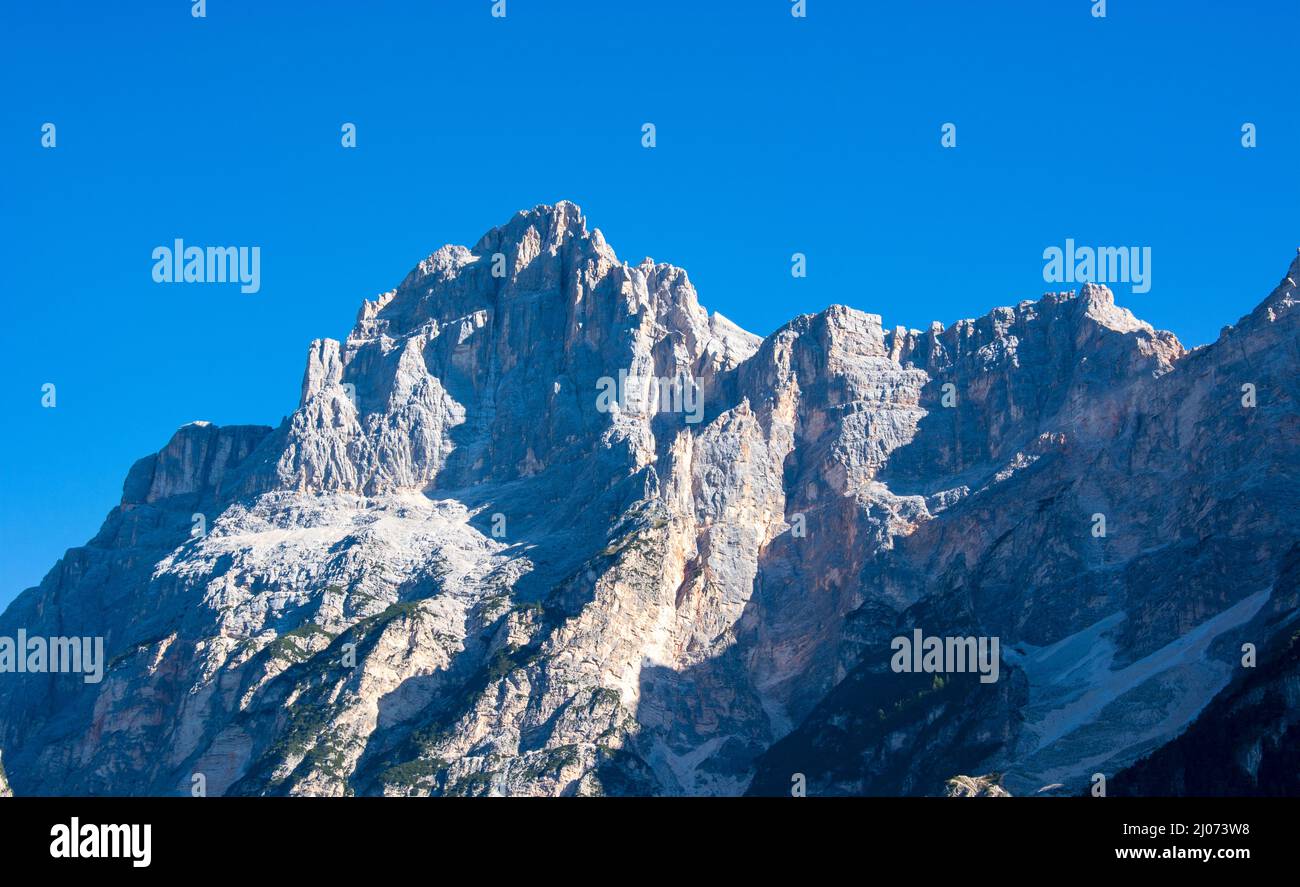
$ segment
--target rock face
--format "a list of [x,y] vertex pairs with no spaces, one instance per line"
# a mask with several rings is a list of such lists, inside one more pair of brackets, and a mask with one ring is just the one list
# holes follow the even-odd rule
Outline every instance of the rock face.
[[1295,764],[1300,758],[1300,632],[1292,628],[1277,639],[1278,646],[1263,665],[1242,675],[1240,680],[1213,701],[1185,733],[1118,775],[1115,780],[1115,794],[1133,796],[1226,796],[1261,795],[1294,797],[1300,794],[1300,771]]
[[[880,317],[839,306],[796,319],[763,341],[701,307],[684,270],[650,261],[626,265],[570,202],[522,212],[469,248],[445,246],[420,263],[396,289],[364,303],[350,337],[311,343],[298,409],[278,428],[189,425],[128,473],[122,501],[88,545],[72,550],[0,617],[0,636],[103,636],[108,663],[102,684],[71,674],[0,674],[0,751],[17,794],[782,794],[801,773],[810,793],[940,794],[952,774],[999,772],[1012,795],[1114,773],[1175,739],[1238,674],[1241,643],[1272,650],[1296,611],[1300,444],[1296,292],[1287,282],[1215,344],[1192,351],[1116,306],[1109,289],[1093,285],[930,330],[883,329]],[[913,633],[999,639],[999,675],[902,673],[891,668],[892,639]]]
[[947,797],[1010,797],[1009,793],[1000,785],[1000,776],[996,774],[975,777],[959,775],[945,781],[945,793]]

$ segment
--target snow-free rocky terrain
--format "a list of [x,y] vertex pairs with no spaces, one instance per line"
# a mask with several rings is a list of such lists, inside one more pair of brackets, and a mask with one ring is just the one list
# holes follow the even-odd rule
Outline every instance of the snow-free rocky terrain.
[[[1297,760],[1296,596],[1300,580],[1299,258],[1258,309],[1192,352],[1115,304],[1111,290],[1092,284],[928,330],[885,329],[879,316],[840,306],[797,318],[764,340],[701,308],[685,270],[649,260],[626,265],[570,202],[519,213],[471,249],[447,245],[419,263],[396,289],[364,303],[349,338],[310,344],[299,407],[279,427],[188,425],[128,471],[121,500],[92,541],[72,550],[0,616],[0,636],[104,636],[108,663],[102,684],[74,675],[0,674],[0,792],[42,794],[224,794],[787,794],[800,773],[810,794],[947,794],[956,775],[997,773],[1011,795],[1087,790],[1093,773],[1106,773],[1113,791],[1181,792],[1192,767],[1221,767],[1238,793],[1279,791],[1274,774]],[[890,640],[919,628],[931,636],[995,636],[1001,641],[1000,680],[892,672]],[[599,380],[624,370],[638,377],[693,377],[701,388],[703,420],[633,398],[620,409],[598,410]],[[1216,738],[1214,714],[1235,719],[1230,737]],[[1241,666],[1243,643],[1258,647],[1257,669]]]

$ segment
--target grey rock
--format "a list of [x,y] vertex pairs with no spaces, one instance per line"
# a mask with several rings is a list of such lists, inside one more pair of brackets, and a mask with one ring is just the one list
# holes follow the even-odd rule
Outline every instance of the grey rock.
[[[1234,643],[1272,637],[1297,600],[1280,567],[1298,537],[1295,287],[1285,283],[1215,344],[1190,351],[1116,305],[1109,289],[1093,285],[929,330],[884,329],[880,317],[841,306],[798,318],[763,340],[701,307],[685,271],[662,263],[624,264],[570,202],[521,212],[470,248],[445,246],[419,263],[396,288],[364,303],[349,337],[310,344],[299,406],[279,427],[189,425],[128,473],[121,502],[89,544],[73,550],[0,616],[0,634],[103,635],[111,666],[98,686],[74,676],[0,675],[0,749],[18,794],[187,794],[200,773],[210,794],[399,795],[788,794],[791,772],[807,773],[810,793],[930,793],[955,773],[999,773],[1017,795],[1125,765],[1175,737],[1231,679]],[[890,638],[921,626],[930,634],[999,636],[1003,654],[998,682],[891,673]],[[618,376],[693,381],[702,399],[697,415],[671,394],[598,408],[602,383]],[[1094,513],[1108,516],[1104,539],[1090,533]],[[1243,383],[1255,385],[1257,406],[1241,407]]]

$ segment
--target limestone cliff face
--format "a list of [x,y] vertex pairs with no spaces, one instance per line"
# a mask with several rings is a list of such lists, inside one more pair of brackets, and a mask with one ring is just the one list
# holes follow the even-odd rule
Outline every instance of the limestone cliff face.
[[[1300,425],[1295,284],[1300,259],[1262,306],[1210,345],[1187,354],[1173,341],[1114,308],[1109,291],[1091,286],[1071,299],[1049,296],[1010,315],[990,348],[974,332],[966,369],[950,347],[924,346],[934,389],[916,434],[878,476],[894,493],[924,496],[926,517],[869,560],[858,579],[869,600],[848,617],[847,675],[801,724],[760,759],[751,792],[786,793],[792,771],[804,772],[810,789],[831,793],[932,793],[953,773],[998,770],[1013,794],[1029,794],[1050,783],[1078,786],[1093,772],[1114,773],[1177,735],[1211,697],[1242,675],[1241,646],[1249,642],[1261,649],[1294,617],[1297,605],[1296,551]],[[888,639],[919,626],[934,635],[1000,636],[1007,670],[993,687],[959,674],[934,688],[928,675],[893,674],[888,667]],[[954,408],[934,403],[950,381],[958,398]]]
[[[1115,305],[1110,290],[1092,285],[928,331],[883,329],[880,317],[836,305],[759,339],[701,307],[685,272],[665,264],[624,264],[572,203],[522,211],[471,248],[445,246],[420,263],[397,288],[363,304],[351,335],[310,345],[299,407],[279,428],[188,426],[129,472],[122,501],[90,544],[71,551],[0,617],[0,634],[104,635],[110,667],[98,686],[71,675],[0,675],[0,750],[16,793],[189,793],[197,782],[210,794],[726,794],[788,791],[794,773],[806,775],[810,792],[939,793],[953,774],[999,772],[1013,794],[1123,766],[1174,738],[1233,677],[1234,644],[1273,637],[1296,607],[1296,587],[1280,567],[1297,538],[1296,287],[1286,283],[1217,343],[1191,352]],[[918,626],[930,633],[999,636],[1002,677],[993,684],[890,672],[890,638]]]

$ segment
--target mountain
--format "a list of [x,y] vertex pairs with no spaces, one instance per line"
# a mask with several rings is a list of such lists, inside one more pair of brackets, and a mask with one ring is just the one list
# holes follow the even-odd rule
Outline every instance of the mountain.
[[[1206,708],[1186,732],[1121,773],[1116,779],[1119,795],[1224,796],[1262,795],[1294,797],[1300,795],[1300,775],[1294,763],[1300,759],[1300,630],[1293,628],[1277,638],[1278,648],[1263,666],[1246,672]],[[1291,560],[1293,570],[1300,565],[1300,557]]]
[[[364,303],[348,339],[310,344],[299,407],[279,427],[188,425],[128,471],[121,501],[89,544],[72,550],[0,616],[0,636],[104,637],[107,665],[100,684],[73,673],[0,675],[0,750],[15,794],[786,794],[802,778],[810,794],[940,794],[957,773],[997,773],[1009,794],[1030,794],[1049,783],[1080,790],[1176,740],[1218,696],[1239,686],[1242,643],[1257,644],[1263,669],[1296,615],[1300,500],[1296,262],[1271,296],[1211,345],[1191,350],[1117,306],[1109,289],[1092,284],[930,330],[884,329],[880,317],[840,306],[797,318],[763,340],[701,307],[685,271],[649,260],[626,265],[570,202],[523,211],[469,248],[447,245],[419,263],[397,288]],[[998,674],[895,672],[892,640],[914,633],[997,640]]]

